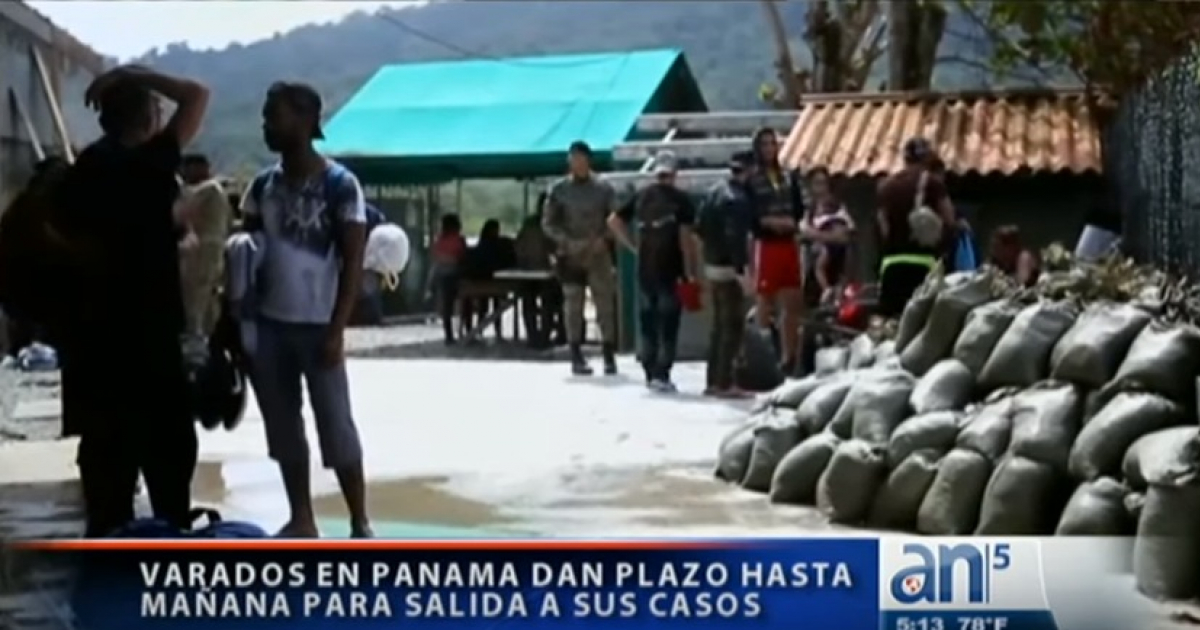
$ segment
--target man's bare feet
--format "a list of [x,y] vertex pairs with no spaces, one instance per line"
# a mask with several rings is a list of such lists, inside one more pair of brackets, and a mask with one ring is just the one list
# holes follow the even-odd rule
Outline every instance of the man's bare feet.
[[320,538],[320,533],[315,523],[309,523],[289,521],[275,534],[275,538]]

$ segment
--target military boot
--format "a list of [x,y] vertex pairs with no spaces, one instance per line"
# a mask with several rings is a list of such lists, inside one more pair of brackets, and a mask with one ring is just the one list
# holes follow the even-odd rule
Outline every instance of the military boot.
[[570,347],[570,358],[572,374],[578,376],[589,376],[593,374],[593,370],[584,357],[581,348],[577,343]]
[[606,342],[603,346],[603,354],[604,374],[609,375],[616,375],[618,371],[615,355],[615,346]]

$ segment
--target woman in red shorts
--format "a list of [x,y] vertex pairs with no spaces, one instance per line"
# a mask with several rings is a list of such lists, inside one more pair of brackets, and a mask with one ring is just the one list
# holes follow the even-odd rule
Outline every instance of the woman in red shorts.
[[798,173],[786,171],[779,162],[779,141],[772,129],[761,129],[754,135],[753,144],[757,165],[749,183],[756,212],[752,271],[756,286],[756,315],[758,326],[769,327],[778,302],[782,302],[782,316],[779,328],[782,365],[786,374],[791,375],[794,370],[800,342],[800,319],[803,307],[803,273],[797,235],[805,212]]

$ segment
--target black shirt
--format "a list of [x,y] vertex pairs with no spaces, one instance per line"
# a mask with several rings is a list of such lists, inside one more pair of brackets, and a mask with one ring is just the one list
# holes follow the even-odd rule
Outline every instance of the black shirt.
[[150,342],[157,346],[168,341],[177,346],[184,319],[179,271],[178,236],[172,210],[180,190],[176,176],[181,159],[180,145],[174,135],[164,132],[137,146],[126,146],[110,138],[102,138],[85,149],[73,165],[59,210],[61,230],[86,240],[94,250],[95,265],[84,271],[78,283],[97,289],[86,293],[91,322],[127,344]]
[[695,221],[695,207],[687,194],[672,184],[654,183],[639,191],[618,210],[618,216],[627,224],[636,225],[637,233],[639,277],[643,283],[662,284],[672,284],[684,277],[684,265],[681,242],[680,229],[685,226],[692,226]]

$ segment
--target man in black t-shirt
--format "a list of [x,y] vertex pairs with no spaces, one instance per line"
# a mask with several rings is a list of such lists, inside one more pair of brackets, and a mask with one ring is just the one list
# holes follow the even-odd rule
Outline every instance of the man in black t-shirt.
[[[655,159],[655,182],[639,191],[615,213],[609,217],[609,224],[617,241],[637,256],[640,316],[641,358],[648,386],[653,390],[668,393],[675,391],[670,374],[675,359],[682,311],[677,291],[680,282],[692,282],[697,268],[694,231],[695,209],[689,196],[675,185],[676,165],[674,155],[663,151]],[[636,246],[628,230],[630,224],[637,225],[637,241]]]
[[[97,109],[104,136],[78,155],[57,208],[58,225],[69,242],[79,244],[79,287],[63,352],[64,422],[67,432],[80,435],[79,463],[87,514],[87,537],[104,536],[133,519],[133,499],[139,473],[144,477],[155,516],[185,528],[191,506],[190,488],[197,457],[197,442],[179,341],[184,319],[180,279],[178,244],[186,217],[175,217],[181,149],[199,130],[208,101],[208,89],[193,81],[163,75],[142,67],[121,66],[98,77],[86,92],[87,105]],[[161,126],[158,95],[176,104],[171,120]]]

